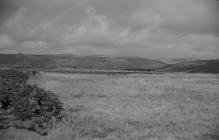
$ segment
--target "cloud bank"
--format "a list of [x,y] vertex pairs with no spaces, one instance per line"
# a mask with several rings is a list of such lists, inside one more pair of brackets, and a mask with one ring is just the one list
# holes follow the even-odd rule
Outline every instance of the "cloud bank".
[[59,53],[94,55],[138,56],[150,58],[189,57],[204,59],[211,59],[218,58],[219,52],[219,3],[215,0],[134,0],[61,0],[1,0],[0,5],[0,53],[32,53],[36,54]]

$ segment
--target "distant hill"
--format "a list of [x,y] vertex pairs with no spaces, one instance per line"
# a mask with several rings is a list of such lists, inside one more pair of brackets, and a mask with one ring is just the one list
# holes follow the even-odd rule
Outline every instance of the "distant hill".
[[186,59],[176,58],[167,59],[153,60],[144,58],[136,57],[123,57],[101,56],[82,56],[62,54],[37,55],[27,54],[0,54],[0,68],[15,68],[30,69],[53,70],[57,70],[59,71],[66,70],[68,71],[75,70],[79,71],[83,69],[98,70],[116,70],[139,71],[144,71],[167,72],[177,72],[210,73],[219,73],[219,59],[215,60],[201,60],[190,58]]
[[163,62],[167,64],[173,64],[185,62],[198,61],[199,61],[199,59],[191,58],[162,58],[158,59],[158,60]]
[[24,54],[26,55],[20,54],[0,54],[0,67],[10,67],[27,68],[42,68],[44,69],[55,68],[56,64],[54,60],[48,56],[44,55],[34,55]]
[[156,71],[159,72],[180,72],[197,73],[219,73],[219,59],[215,59],[217,60],[202,60],[196,61],[184,62],[170,65],[166,66],[165,66],[162,68],[157,69]]
[[71,55],[59,54],[41,55],[19,54],[0,54],[0,67],[5,67],[6,68],[10,67],[23,68],[27,68],[48,69],[64,69],[68,68],[75,69],[86,69],[119,70],[134,70],[145,71],[149,71],[166,66],[166,64],[160,61],[147,59],[138,57],[122,57],[100,56],[81,56]]

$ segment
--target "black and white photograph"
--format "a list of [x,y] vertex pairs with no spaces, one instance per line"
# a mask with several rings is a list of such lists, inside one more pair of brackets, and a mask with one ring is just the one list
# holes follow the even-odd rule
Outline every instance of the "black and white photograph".
[[0,140],[219,140],[219,0],[0,0]]

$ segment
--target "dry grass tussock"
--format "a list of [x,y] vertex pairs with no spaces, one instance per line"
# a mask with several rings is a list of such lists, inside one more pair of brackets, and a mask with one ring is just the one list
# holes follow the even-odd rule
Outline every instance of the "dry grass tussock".
[[42,138],[42,140],[115,140],[219,140],[219,82],[218,75],[198,74],[184,74],[140,75],[89,75],[42,73],[42,77],[38,82],[39,85],[58,94],[64,105],[66,112],[66,116],[61,123],[57,123],[55,127],[50,132],[48,136]]

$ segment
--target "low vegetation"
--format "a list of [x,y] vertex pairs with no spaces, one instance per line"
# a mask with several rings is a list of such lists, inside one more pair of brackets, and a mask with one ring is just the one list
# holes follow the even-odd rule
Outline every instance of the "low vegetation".
[[[63,74],[62,73],[41,73],[41,76],[34,82],[38,87],[31,86],[31,88],[27,87],[34,99],[38,99],[34,95],[44,89],[49,90],[55,93],[59,96],[60,101],[64,103],[65,114],[59,122],[54,124],[46,136],[42,136],[38,137],[29,133],[12,129],[8,129],[3,134],[0,129],[0,139],[5,139],[12,140],[16,139],[29,140],[108,140],[219,140],[219,120],[218,116],[219,112],[219,78],[218,74],[187,74],[183,73],[165,74],[153,74],[107,75],[101,74],[97,75],[93,74]],[[37,117],[37,112],[32,117],[31,113],[24,114],[31,117],[22,122],[22,116],[16,114],[16,125],[14,124],[17,128],[26,128],[30,129],[41,130],[41,134],[43,134],[44,127],[48,126],[54,119],[46,109],[40,108],[46,112],[49,122],[45,121],[41,118]],[[9,137],[14,134],[14,138]],[[58,115],[54,118],[59,119]],[[53,101],[58,100],[51,98]]]
[[59,100],[58,96],[51,92],[52,91],[47,91],[42,88],[40,88],[35,85],[28,85],[27,82],[29,74],[20,71],[12,70],[4,70],[0,72],[0,99],[1,103],[0,114],[1,112],[0,119],[0,128],[7,128],[12,126],[18,128],[28,129],[36,132],[42,135],[48,134],[48,130],[51,126],[51,122],[61,118],[61,112],[63,109],[63,105]]
[[43,73],[41,81],[38,81],[38,85],[45,88],[53,91],[59,95],[61,101],[64,102],[64,107],[67,114],[61,122],[52,129],[48,136],[41,138],[44,140],[105,140],[219,140],[219,120],[218,116],[219,112],[219,82],[218,75],[208,74],[185,74],[181,73],[171,74],[161,74],[107,75],[72,74]]

